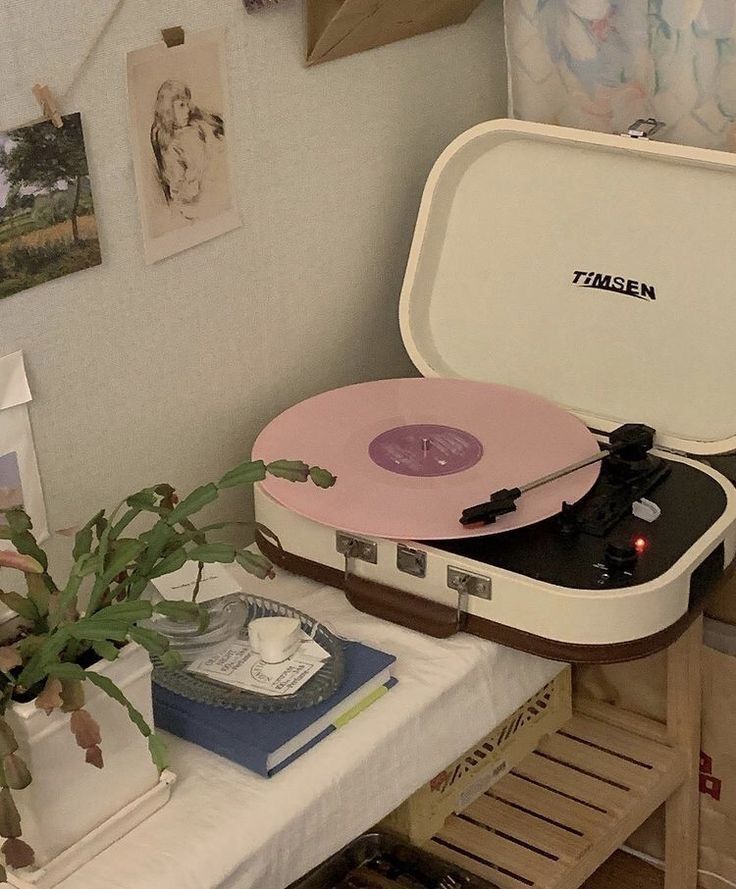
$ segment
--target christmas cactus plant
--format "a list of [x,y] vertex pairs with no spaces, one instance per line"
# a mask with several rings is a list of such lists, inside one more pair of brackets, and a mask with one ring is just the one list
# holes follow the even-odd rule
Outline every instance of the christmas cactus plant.
[[[33,536],[31,520],[21,506],[0,511],[6,519],[0,526],[0,538],[10,541],[14,550],[0,549],[0,567],[16,569],[25,576],[25,592],[0,591],[0,601],[18,615],[15,634],[0,646],[0,833],[5,863],[16,868],[34,864],[34,852],[22,838],[21,819],[12,795],[28,786],[33,778],[18,752],[18,743],[4,715],[13,701],[35,701],[35,706],[49,714],[57,709],[70,714],[69,728],[89,765],[102,769],[104,753],[101,728],[85,708],[84,680],[91,682],[128,710],[128,716],[147,739],[150,753],[160,771],[167,765],[163,742],[111,679],[89,668],[99,659],[114,660],[127,642],[137,642],[170,667],[180,662],[165,637],[149,627],[139,625],[158,613],[175,620],[197,621],[204,630],[208,613],[196,600],[204,563],[233,563],[260,578],[273,577],[273,567],[263,556],[227,543],[209,541],[209,534],[234,523],[224,522],[197,527],[191,519],[204,507],[214,502],[224,488],[253,484],[268,474],[328,489],[336,480],[328,471],[297,461],[280,460],[267,465],[262,461],[244,462],[215,482],[199,487],[180,500],[168,483],[146,488],[126,498],[109,515],[102,509],[74,534],[73,565],[64,584],[58,586],[49,572],[48,558]],[[150,581],[180,569],[188,561],[197,562],[199,570],[192,601],[161,601],[155,604],[141,598]],[[143,517],[148,517],[147,529],[136,536],[125,536],[126,528]]]

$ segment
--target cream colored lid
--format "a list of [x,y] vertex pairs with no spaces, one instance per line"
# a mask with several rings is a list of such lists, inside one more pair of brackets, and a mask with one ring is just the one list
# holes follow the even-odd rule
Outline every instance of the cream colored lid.
[[425,376],[459,377],[513,385],[547,397],[577,414],[591,427],[608,431],[623,422],[644,422],[656,428],[658,445],[698,455],[736,450],[736,157],[726,153],[509,120],[480,124],[459,137],[445,150],[430,173],[421,205],[400,302],[401,330],[410,358]]

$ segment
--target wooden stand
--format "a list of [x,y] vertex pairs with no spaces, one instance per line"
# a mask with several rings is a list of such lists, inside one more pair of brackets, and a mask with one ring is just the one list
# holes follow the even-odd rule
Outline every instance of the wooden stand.
[[576,889],[660,806],[666,803],[666,848],[665,889],[695,889],[697,882],[699,804],[697,779],[700,741],[700,651],[702,643],[702,618],[698,618],[667,651],[667,726],[589,699],[576,701],[574,718],[555,735],[546,737],[530,756],[460,814],[451,816],[440,831],[425,848],[504,889]]

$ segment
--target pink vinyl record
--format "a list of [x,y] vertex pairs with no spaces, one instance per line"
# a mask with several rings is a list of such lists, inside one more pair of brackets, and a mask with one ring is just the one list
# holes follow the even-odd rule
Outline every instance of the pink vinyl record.
[[598,443],[580,420],[551,402],[520,389],[489,383],[450,379],[409,378],[362,383],[319,394],[288,409],[266,426],[254,444],[253,458],[269,462],[279,459],[298,459],[329,470],[338,477],[335,486],[327,490],[268,476],[261,486],[275,500],[300,515],[342,531],[369,536],[411,540],[450,539],[498,533],[537,522],[558,513],[563,501],[575,502],[588,492],[599,475],[597,463],[520,496],[516,511],[502,516],[492,525],[465,527],[458,522],[463,509],[487,500],[493,491],[522,485],[598,452]]

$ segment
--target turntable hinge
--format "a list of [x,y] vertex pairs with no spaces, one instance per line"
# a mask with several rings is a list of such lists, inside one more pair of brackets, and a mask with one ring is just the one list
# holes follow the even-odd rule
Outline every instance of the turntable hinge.
[[336,548],[338,552],[346,557],[346,560],[352,558],[368,562],[372,564],[377,564],[377,543],[373,541],[368,540],[340,532],[336,532]]
[[468,596],[474,596],[490,600],[492,597],[492,585],[491,578],[484,576],[475,574],[448,565],[447,572],[447,586],[451,589]]
[[412,548],[403,544],[397,544],[397,566],[398,570],[409,575],[422,578],[426,576],[427,557],[426,552]]
[[621,134],[628,137],[638,139],[648,139],[665,126],[665,123],[654,118],[639,119],[629,126],[626,132]]

